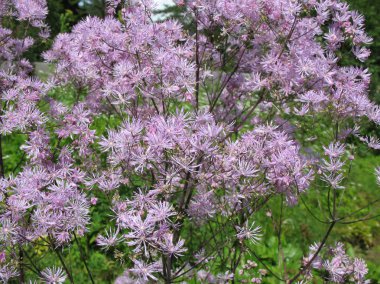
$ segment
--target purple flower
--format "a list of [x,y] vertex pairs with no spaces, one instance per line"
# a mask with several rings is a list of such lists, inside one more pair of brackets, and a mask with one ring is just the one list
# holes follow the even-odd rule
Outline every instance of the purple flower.
[[160,271],[160,265],[157,263],[147,264],[143,262],[138,260],[134,260],[134,267],[128,270],[131,274],[135,275],[137,278],[142,280],[147,281],[150,279],[154,281],[158,280],[157,279],[153,274],[159,271]]
[[110,248],[115,246],[119,243],[121,242],[121,237],[118,236],[119,233],[118,228],[116,231],[112,231],[112,229],[109,229],[109,231],[106,231],[105,236],[99,235],[96,240],[97,244],[106,250],[110,249]]
[[62,268],[60,267],[56,267],[52,266],[54,267],[43,269],[45,270],[41,271],[41,278],[44,283],[55,284],[64,283],[64,282],[66,279],[66,275]]
[[161,249],[164,253],[165,254],[171,256],[175,256],[175,257],[184,255],[182,253],[186,252],[188,250],[187,249],[183,247],[185,241],[181,239],[179,239],[175,245],[173,242],[173,234],[165,234],[162,239],[158,243]]

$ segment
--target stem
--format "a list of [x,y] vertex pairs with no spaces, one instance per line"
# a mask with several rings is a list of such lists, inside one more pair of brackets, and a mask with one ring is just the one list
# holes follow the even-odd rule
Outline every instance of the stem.
[[59,250],[54,249],[54,250],[56,253],[62,265],[68,276],[70,283],[74,284],[74,282],[72,276],[67,267],[62,257],[58,251]]
[[196,44],[195,48],[196,48],[195,54],[196,72],[196,82],[195,86],[196,100],[196,112],[198,112],[199,106],[199,91],[200,71],[199,52],[199,43],[198,20],[198,14],[196,9],[195,8],[196,23],[195,21],[196,35],[195,33],[196,40]]
[[41,275],[41,271],[33,261],[31,257],[28,254],[26,250],[23,250],[24,254],[29,261],[31,265],[36,271],[36,272],[38,275],[39,276]]
[[284,281],[286,280],[282,278],[271,270],[268,266],[268,265],[265,264],[262,258],[255,253],[256,252],[252,250],[252,249],[248,247],[249,252],[253,254],[253,255],[256,259],[259,262],[263,265],[265,269],[269,271],[270,274],[278,280],[280,281]]
[[328,229],[320,245],[317,250],[313,256],[305,266],[292,278],[286,283],[291,284],[299,278],[311,265],[320,252],[324,246],[332,230],[336,223],[336,222],[337,221],[333,220]]
[[172,264],[171,257],[169,254],[166,258],[167,262],[166,269],[167,267],[167,274],[166,272],[167,277],[166,279],[166,283],[170,284],[172,282],[171,279],[171,268]]
[[283,213],[283,195],[281,195],[281,201],[280,214],[280,218],[279,222],[277,238],[278,238],[278,253],[279,263],[282,262],[283,268],[283,278],[286,279],[287,277],[287,270],[285,258],[282,245],[282,241],[281,237],[282,233]]
[[162,255],[163,271],[163,277],[166,284],[168,284],[172,283],[171,274],[171,258],[169,254],[168,256]]
[[57,255],[67,275],[71,284],[74,284],[74,281],[72,276],[68,268],[67,267],[63,258],[57,249],[55,248],[51,238],[49,236],[50,241],[50,245],[53,250]]
[[[239,124],[236,124],[232,131],[227,134],[224,139],[225,140],[229,138],[232,134],[238,132],[243,125],[245,123],[255,110],[262,101],[264,97],[263,93],[258,99],[256,102],[248,112]],[[230,123],[234,122],[238,117],[236,116]]]
[[288,35],[287,36],[287,37],[283,44],[281,52],[279,54],[277,59],[280,59],[285,50],[287,44],[291,38],[296,27],[297,21],[297,17],[295,16],[291,29]]
[[3,159],[2,142],[2,136],[0,133],[0,174],[1,178],[4,178],[5,174],[4,164]]
[[227,78],[222,84],[221,88],[218,93],[212,104],[210,105],[209,112],[212,113],[212,112],[216,106],[217,103],[225,88],[229,82],[230,80],[237,71],[239,69],[241,61],[246,50],[244,49],[243,49],[237,63],[232,71],[228,76]]
[[23,245],[19,244],[19,281],[20,283],[24,283],[25,281],[25,273],[23,265],[23,253],[22,246]]
[[72,234],[74,234],[74,238],[77,245],[79,249],[80,255],[84,264],[91,281],[92,284],[96,283],[94,282],[92,274],[87,264],[85,256],[81,246],[76,236],[75,232]]

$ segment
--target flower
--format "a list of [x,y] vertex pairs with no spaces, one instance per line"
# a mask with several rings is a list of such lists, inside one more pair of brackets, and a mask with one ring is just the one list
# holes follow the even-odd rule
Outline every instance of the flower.
[[110,249],[110,248],[115,246],[121,241],[121,237],[118,236],[119,232],[119,231],[117,228],[116,231],[112,231],[110,228],[108,232],[107,230],[105,236],[100,235],[98,236],[96,241],[98,245],[102,247],[106,250]]
[[134,264],[134,268],[128,269],[129,272],[137,277],[142,280],[147,281],[150,279],[155,281],[158,279],[153,274],[160,271],[160,265],[157,263],[147,264],[141,261],[137,260],[133,260]]
[[255,226],[255,222],[252,222],[252,223],[249,227],[248,222],[247,220],[243,227],[241,227],[237,226],[236,229],[237,229],[237,233],[236,237],[241,241],[245,239],[250,240],[252,243],[257,244],[261,239],[262,235],[260,226]]
[[64,283],[64,282],[66,279],[66,275],[62,268],[60,267],[56,267],[52,266],[54,267],[43,269],[45,270],[41,271],[41,280],[45,283],[51,284],[55,284]]
[[180,239],[179,239],[175,245],[173,242],[173,234],[165,234],[162,239],[158,242],[160,247],[164,253],[170,256],[176,256],[174,257],[182,256],[182,253],[186,251],[187,251],[187,249],[183,247],[184,243],[184,240]]
[[359,282],[364,280],[367,273],[368,273],[368,269],[366,264],[363,259],[355,258],[353,264],[353,270],[355,279]]

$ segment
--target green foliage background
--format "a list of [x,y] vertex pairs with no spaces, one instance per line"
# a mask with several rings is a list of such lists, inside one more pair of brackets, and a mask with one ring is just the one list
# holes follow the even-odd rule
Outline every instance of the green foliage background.
[[[131,261],[131,255],[126,247],[123,251],[114,251],[107,253],[100,253],[96,251],[95,239],[97,235],[104,230],[107,224],[103,223],[108,213],[109,201],[103,196],[98,196],[100,205],[94,208],[91,230],[86,238],[81,238],[67,250],[62,252],[74,277],[75,283],[89,283],[86,271],[81,258],[86,257],[90,269],[97,283],[111,283],[122,271],[122,267],[119,262],[115,261],[115,257],[127,263]],[[292,274],[300,267],[300,260],[307,250],[309,245],[320,238],[325,230],[325,225],[320,223],[311,217],[303,203],[293,208],[285,208],[283,213],[285,217],[281,240],[286,258],[288,272]],[[365,258],[369,266],[371,283],[380,283],[380,223],[377,218],[363,223],[358,223],[337,227],[330,241],[344,241],[350,254]],[[375,181],[374,168],[380,165],[379,152],[370,152],[364,149],[360,150],[360,154],[352,165],[350,179],[346,185],[348,189],[341,201],[352,211],[379,197],[380,193]],[[93,15],[104,16],[104,0],[89,1],[69,0],[48,0],[49,10],[48,22],[54,36],[61,32],[69,32],[74,24],[87,15]],[[380,0],[349,0],[350,6],[366,16],[367,30],[374,40],[371,59],[366,63],[372,74],[371,97],[380,104]],[[279,263],[281,259],[272,257],[278,255],[277,244],[279,240],[276,236],[272,223],[266,213],[271,209],[272,217],[280,215],[280,198],[271,201],[266,210],[257,217],[257,223],[261,225],[265,234],[262,245],[255,247],[255,251],[262,261],[272,268],[274,272],[281,274]],[[3,141],[4,157],[4,162],[8,173],[18,169],[24,154],[19,150],[26,137],[22,134],[5,136]],[[42,247],[37,249],[29,250],[30,258],[36,259],[35,264],[39,267],[50,266],[54,264],[59,265],[56,256],[46,253],[46,248]],[[114,125],[118,123],[111,117],[101,117],[94,122],[93,127],[99,135],[103,133],[108,125]],[[52,41],[46,41],[38,44],[27,55],[31,61],[36,62],[41,60],[40,53],[51,45]],[[68,101],[77,95],[73,89],[55,89],[50,95]],[[305,197],[305,202],[312,208],[318,208],[318,188]],[[265,278],[264,283],[279,283],[276,279],[269,276]],[[368,208],[368,212],[375,214],[380,211],[379,207],[373,206]],[[197,232],[185,232],[192,241],[196,240]],[[316,128],[315,135],[323,136],[323,129]],[[174,8],[170,8],[166,12],[176,15],[178,11]],[[368,128],[368,132],[380,132],[375,129]],[[255,260],[255,255],[250,256]]]

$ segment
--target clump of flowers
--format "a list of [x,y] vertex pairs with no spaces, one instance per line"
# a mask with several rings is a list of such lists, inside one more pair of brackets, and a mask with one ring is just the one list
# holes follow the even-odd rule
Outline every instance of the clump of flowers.
[[[203,283],[227,283],[232,281],[261,283],[266,276],[288,283],[311,280],[314,270],[325,271],[324,280],[339,283],[350,280],[363,284],[368,270],[363,260],[348,256],[340,243],[327,250],[328,239],[335,225],[359,221],[354,219],[361,209],[345,216],[339,211],[340,199],[353,157],[351,144],[362,143],[378,150],[378,138],[361,135],[363,121],[377,126],[380,122],[380,108],[368,98],[369,72],[360,65],[370,54],[368,47],[372,40],[364,31],[364,18],[340,0],[238,0],[212,0],[178,1],[188,30],[180,23],[172,19],[155,22],[152,18],[153,4],[150,0],[136,1],[108,1],[107,18],[88,17],[76,25],[71,32],[58,35],[51,49],[42,54],[46,61],[56,67],[46,83],[32,76],[33,65],[21,57],[33,43],[32,37],[18,38],[6,23],[26,23],[42,37],[48,36],[44,20],[48,12],[45,0],[22,1],[14,0],[0,3],[0,77],[3,106],[0,116],[0,136],[23,135],[22,159],[13,170],[7,170],[0,146],[1,191],[0,231],[0,278],[4,283],[18,276],[20,282],[39,279],[47,283],[74,282],[75,276],[65,262],[65,255],[74,243],[80,252],[90,282],[95,283],[80,241],[84,237],[109,258],[112,254],[125,270],[114,283],[179,282],[194,278]],[[327,226],[322,242],[313,247],[297,271],[286,271],[282,241],[283,209],[292,210],[301,202],[317,221]],[[284,266],[283,275],[276,275],[257,253],[268,228],[259,217],[262,211],[277,237],[278,257]],[[327,219],[319,220],[302,198],[316,188],[321,183]],[[44,268],[30,259],[28,252],[44,246],[62,265]],[[342,53],[357,60],[354,66],[343,64]],[[278,221],[268,206],[273,201],[281,212]],[[324,131],[316,139],[314,126],[320,119]],[[101,218],[102,228],[94,228],[94,216]]]
[[[347,255],[345,251],[343,243],[336,243],[334,247],[328,248],[323,248],[324,252],[316,254],[320,247],[320,244],[315,244],[310,247],[310,252],[309,256],[304,258],[304,264],[306,264],[311,260],[312,260],[310,269],[311,268],[322,271],[326,271],[328,276],[325,279],[334,283],[347,283],[347,281],[351,281],[354,283],[371,283],[367,280],[365,278],[368,272],[367,266],[363,259],[357,258],[352,258]],[[312,274],[309,275],[309,281],[312,277]]]

